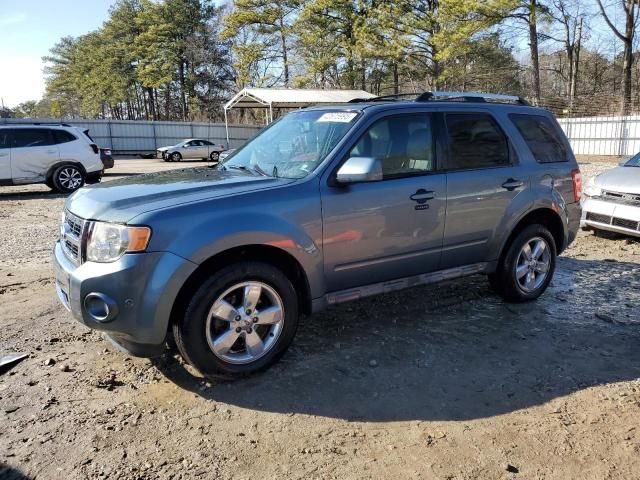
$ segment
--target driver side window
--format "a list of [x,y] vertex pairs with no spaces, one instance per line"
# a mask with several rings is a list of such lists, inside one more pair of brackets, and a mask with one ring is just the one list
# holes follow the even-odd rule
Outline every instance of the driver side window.
[[362,136],[350,152],[349,157],[373,157],[381,160],[384,179],[396,178],[427,173],[435,169],[434,143],[431,122],[431,114],[419,114],[417,115],[399,115],[382,119],[373,124]]

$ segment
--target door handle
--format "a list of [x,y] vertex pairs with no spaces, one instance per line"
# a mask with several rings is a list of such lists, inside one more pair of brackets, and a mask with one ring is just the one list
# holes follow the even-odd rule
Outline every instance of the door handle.
[[45,153],[52,154],[57,153],[57,151],[55,150],[47,150],[47,152]]
[[435,196],[435,192],[432,191],[428,191],[424,189],[418,189],[417,192],[410,196],[410,199],[419,203],[420,204],[422,204],[429,200],[433,199]]
[[502,184],[502,187],[508,190],[508,191],[512,191],[518,188],[523,186],[524,184],[522,181],[511,178]]

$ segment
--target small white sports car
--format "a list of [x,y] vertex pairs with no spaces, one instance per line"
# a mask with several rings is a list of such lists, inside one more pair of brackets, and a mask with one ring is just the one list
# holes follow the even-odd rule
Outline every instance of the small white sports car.
[[617,232],[629,235],[640,237],[640,152],[615,168],[607,171],[590,180],[584,188],[584,195],[582,201],[582,213],[581,226],[586,229],[597,229]]
[[215,162],[218,161],[220,153],[225,150],[224,144],[216,144],[207,140],[201,139],[187,139],[172,146],[161,147],[157,149],[157,155],[162,157],[166,161],[174,162],[184,159],[208,159]]

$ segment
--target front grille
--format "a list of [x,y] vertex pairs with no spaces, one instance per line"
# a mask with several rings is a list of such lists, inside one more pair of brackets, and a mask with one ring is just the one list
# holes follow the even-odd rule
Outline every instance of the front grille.
[[614,217],[612,223],[612,225],[633,230],[637,230],[638,228],[638,223],[639,222],[626,219],[618,218]]
[[586,218],[588,220],[600,223],[608,224],[612,223],[611,222],[612,217],[610,216],[605,215],[591,212],[588,212]]
[[64,253],[75,265],[82,263],[82,242],[87,222],[81,218],[74,215],[69,212],[65,212],[64,220],[61,230],[61,238],[60,238]]
[[620,203],[634,205],[640,205],[640,194],[634,194],[626,193],[611,191],[603,190],[601,195],[603,199],[612,201],[616,203]]

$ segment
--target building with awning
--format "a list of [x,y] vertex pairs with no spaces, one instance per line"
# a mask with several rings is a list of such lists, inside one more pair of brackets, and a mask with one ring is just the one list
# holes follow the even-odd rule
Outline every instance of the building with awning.
[[328,105],[346,103],[356,99],[368,99],[376,96],[363,90],[334,90],[312,89],[266,88],[244,88],[239,92],[224,105],[225,124],[227,135],[227,145],[229,144],[228,125],[228,111],[234,108],[252,108],[265,109],[265,123],[267,124],[273,121],[273,109],[295,109],[318,105]]

